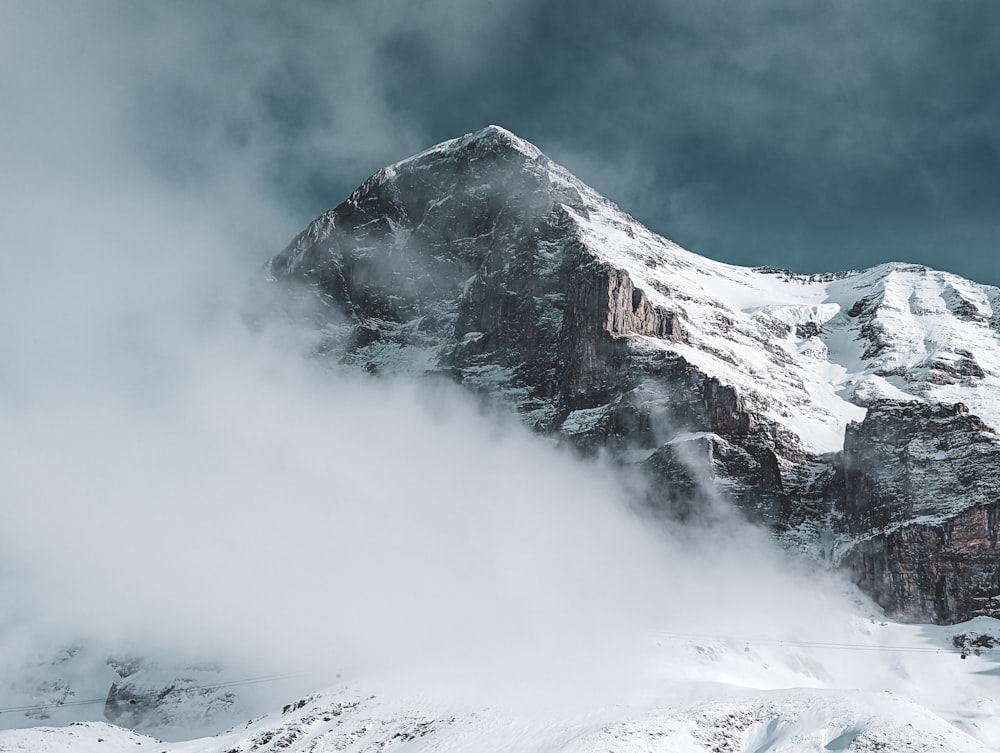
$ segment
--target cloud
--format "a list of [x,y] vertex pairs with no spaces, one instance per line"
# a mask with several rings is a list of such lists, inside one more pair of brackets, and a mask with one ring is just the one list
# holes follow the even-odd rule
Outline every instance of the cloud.
[[558,697],[569,691],[598,698],[629,685],[641,668],[641,635],[647,628],[704,629],[723,623],[760,634],[774,625],[806,627],[801,605],[828,601],[804,577],[788,576],[770,544],[740,528],[714,533],[674,533],[654,527],[631,512],[620,481],[610,469],[580,462],[520,427],[487,415],[451,387],[386,383],[330,372],[231,323],[175,340],[150,364],[108,364],[101,389],[60,388],[53,379],[3,408],[3,451],[7,461],[2,570],[20,575],[4,586],[25,624],[54,641],[85,640],[151,654],[213,656],[278,671],[317,668],[321,685],[338,672],[372,675],[489,695],[501,688],[517,697],[544,688]]
[[[783,265],[814,271],[900,259],[923,262],[988,282],[996,276],[990,239],[995,181],[996,66],[991,65],[996,8],[989,2],[968,3],[957,13],[950,4],[844,3],[824,8],[774,0],[731,8],[728,4],[658,1],[583,11],[572,3],[488,4],[437,0],[417,6],[380,3],[174,3],[168,8],[91,3],[84,9],[66,9],[46,2],[5,7],[2,86],[9,115],[2,124],[5,165],[16,165],[19,185],[55,184],[53,171],[77,170],[98,190],[109,163],[102,155],[128,152],[132,166],[227,218],[230,233],[245,233],[244,254],[260,259],[316,214],[336,204],[371,171],[428,145],[497,122],[532,140],[653,228],[710,255],[739,263]],[[958,248],[964,253],[942,256],[940,248]]]
[[[619,7],[553,2],[535,5],[493,27],[481,44],[490,54],[489,75],[411,46],[398,52],[388,87],[396,110],[413,118],[438,140],[496,121],[530,139],[652,228],[699,251],[734,263],[788,265],[804,271],[830,271],[834,266],[861,267],[892,260],[918,261],[996,283],[993,246],[964,231],[971,224],[996,226],[982,202],[996,202],[995,171],[997,67],[989,64],[999,26],[995,4],[973,1],[958,11],[950,3],[841,3],[821,6],[776,0],[746,4],[657,0]],[[692,218],[692,196],[706,208]],[[941,254],[945,247],[964,249],[960,256]]]
[[342,669],[504,691],[559,688],[605,696],[632,681],[643,662],[631,639],[647,627],[704,630],[721,623],[762,634],[774,624],[805,630],[811,609],[840,609],[805,576],[794,574],[761,537],[740,527],[702,534],[654,529],[631,513],[625,489],[607,468],[584,464],[444,387],[363,380],[303,357],[310,333],[287,327],[248,328],[238,315],[249,277],[300,228],[296,205],[313,175],[364,172],[423,143],[425,126],[393,103],[380,50],[415,32],[441,61],[486,69],[492,29],[507,19],[497,8],[484,15],[459,3],[438,2],[414,12],[380,15],[386,6],[350,4],[322,13],[315,4],[178,4],[159,6],[8,4],[0,21],[0,84],[8,116],[1,121],[4,265],[0,288],[0,454],[4,519],[0,534],[0,585],[4,603],[17,606],[4,616],[6,662],[17,661],[29,634],[56,646],[82,637],[103,646],[179,655],[192,650],[281,671],[318,666],[325,681]]

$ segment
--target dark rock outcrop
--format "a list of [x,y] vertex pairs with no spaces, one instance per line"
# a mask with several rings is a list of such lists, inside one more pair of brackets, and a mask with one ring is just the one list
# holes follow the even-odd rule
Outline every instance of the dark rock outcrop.
[[957,622],[982,614],[993,616],[1000,614],[1000,550],[997,545],[1000,504],[1000,437],[959,403],[951,406],[914,403],[881,402],[871,405],[864,422],[847,426],[843,459],[843,491],[839,506],[844,533],[855,542],[841,560],[858,584],[893,615],[917,621]]

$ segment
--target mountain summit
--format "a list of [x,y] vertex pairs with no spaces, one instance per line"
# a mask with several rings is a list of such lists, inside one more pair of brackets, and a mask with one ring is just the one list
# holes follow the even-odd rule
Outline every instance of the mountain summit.
[[845,568],[893,617],[947,623],[1000,612],[1000,558],[996,557],[1000,491],[1000,290],[920,266],[892,263],[861,271],[807,276],[770,268],[742,268],[700,257],[651,232],[532,145],[500,127],[491,126],[435,147],[376,172],[338,206],[317,218],[267,265],[268,279],[277,284],[304,283],[322,304],[326,351],[371,373],[438,372],[508,405],[536,430],[558,435],[585,451],[605,451],[622,463],[636,464],[658,480],[655,503],[689,514],[718,489],[785,543]]

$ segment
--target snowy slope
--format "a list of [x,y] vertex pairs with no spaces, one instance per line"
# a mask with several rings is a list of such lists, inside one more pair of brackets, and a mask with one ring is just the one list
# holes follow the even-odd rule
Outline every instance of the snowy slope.
[[0,732],[0,750],[4,753],[66,753],[70,751],[112,753],[122,753],[126,751],[149,750],[156,746],[157,740],[129,730],[102,722],[77,722],[64,727],[43,727],[20,730],[11,730]]
[[801,275],[781,270],[753,269],[724,264],[696,255],[651,232],[562,169],[554,166],[553,173],[576,187],[588,202],[589,218],[572,212],[590,249],[601,258],[626,271],[654,304],[681,313],[687,337],[685,343],[669,343],[656,338],[644,338],[648,347],[669,349],[752,398],[761,413],[792,429],[810,450],[824,452],[841,449],[845,424],[864,418],[864,406],[875,399],[920,400],[947,403],[962,402],[991,426],[1000,427],[1000,290],[926,267],[898,263],[881,265],[868,270],[821,275]]
[[426,693],[397,693],[359,681],[291,701],[282,712],[255,719],[216,736],[169,744],[100,723],[0,732],[0,750],[29,752],[154,750],[166,753],[233,753],[253,750],[313,753],[320,751],[519,751],[545,753],[591,753],[610,751],[733,751],[787,753],[882,750],[980,752],[1000,748],[1000,703],[996,699],[1000,657],[993,650],[960,658],[954,635],[1000,637],[1000,622],[983,618],[950,629],[904,626],[857,618],[849,638],[831,642],[693,636],[653,633],[637,638],[647,645],[650,673],[628,693],[575,708],[559,699],[537,705],[506,698],[483,704]]

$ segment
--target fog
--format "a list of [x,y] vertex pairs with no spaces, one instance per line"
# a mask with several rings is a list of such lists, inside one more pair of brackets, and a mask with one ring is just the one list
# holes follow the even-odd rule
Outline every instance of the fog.
[[[51,646],[80,639],[145,655],[212,657],[245,669],[244,677],[267,672],[318,671],[317,688],[339,675],[391,677],[396,682],[477,690],[619,692],[642,675],[642,634],[659,628],[744,635],[805,634],[815,610],[846,609],[785,565],[761,535],[734,526],[714,531],[671,530],[633,513],[628,486],[598,463],[584,463],[445,385],[390,382],[340,373],[301,357],[302,338],[247,330],[235,319],[217,318],[187,332],[174,333],[153,353],[137,347],[77,370],[45,374],[4,404],[5,524],[0,537],[4,583],[7,628],[45,636]],[[156,340],[160,332],[139,330],[138,340]],[[87,388],[75,382],[74,373],[88,373]]]
[[[254,146],[211,139],[169,169],[171,154],[150,155],[151,119],[137,116],[148,93],[178,75],[201,75],[184,55],[191,38],[151,12],[98,3],[89,10],[6,5],[0,79],[9,117],[1,121],[4,274],[0,278],[0,603],[0,666],[13,668],[32,652],[88,640],[106,650],[224,662],[234,675],[309,671],[313,690],[344,676],[484,697],[557,697],[597,702],[635,685],[647,670],[641,636],[656,629],[744,635],[812,634],[815,614],[846,615],[850,608],[837,589],[775,550],[762,534],[733,520],[712,531],[654,525],[635,512],[635,487],[598,462],[584,462],[450,386],[434,382],[365,378],[309,356],[313,333],[285,321],[250,325],[243,315],[264,261],[300,230],[264,167],[286,149],[258,132]],[[379,118],[385,103],[350,98],[343,117]],[[332,166],[355,147],[332,133],[307,147],[330,145]],[[413,147],[411,131],[400,122],[397,159]],[[250,101],[231,104],[250,124],[260,115]],[[177,138],[212,135],[210,124],[178,130]],[[206,72],[205,95],[233,79]]]

